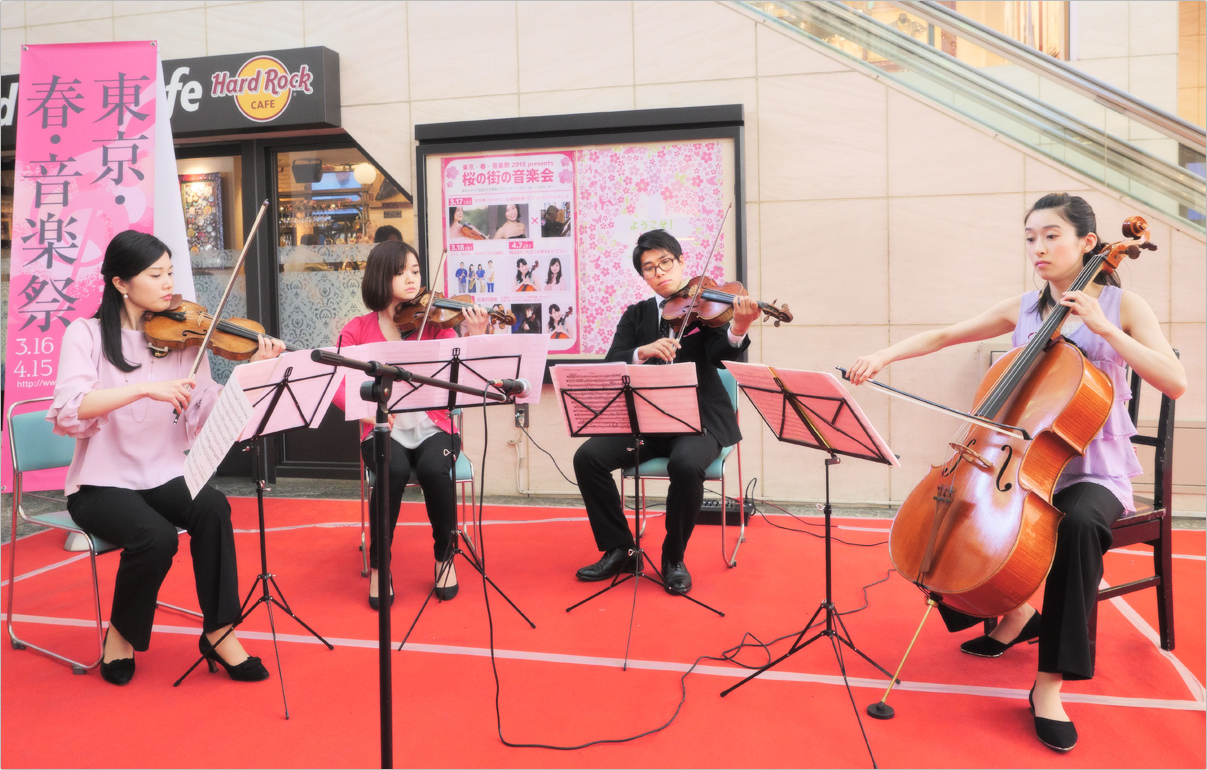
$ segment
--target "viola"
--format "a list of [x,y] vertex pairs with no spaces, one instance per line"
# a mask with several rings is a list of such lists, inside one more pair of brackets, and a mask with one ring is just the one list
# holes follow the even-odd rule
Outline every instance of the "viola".
[[[469,295],[460,295],[447,298],[440,292],[432,292],[424,287],[416,297],[399,305],[392,320],[402,334],[420,329],[426,315],[426,324],[442,329],[451,328],[461,323],[464,319],[464,311],[468,308],[477,306]],[[487,310],[493,324],[510,326],[515,323],[515,316],[498,305]]]
[[[719,327],[730,321],[733,314],[733,300],[737,297],[749,294],[740,282],[732,282],[720,285],[706,275],[693,278],[667,301],[662,312],[662,317],[676,333],[683,327],[698,322],[709,327]],[[792,322],[793,316],[786,303],[777,307],[772,303],[757,301],[757,306],[764,316],[773,318],[776,328],[783,322]]]
[[[889,539],[890,558],[897,572],[956,610],[978,617],[996,617],[1019,607],[1036,592],[1052,565],[1058,524],[1064,515],[1052,505],[1054,488],[1068,460],[1083,453],[1107,419],[1114,399],[1112,379],[1090,363],[1076,346],[1060,335],[1060,328],[1070,308],[1057,304],[1029,343],[1006,354],[990,368],[977,390],[970,423],[950,443],[945,461],[933,467],[907,498],[894,520]],[[1124,223],[1125,241],[1107,245],[1088,260],[1069,290],[1083,290],[1101,273],[1114,271],[1125,256],[1135,259],[1141,248],[1153,249],[1144,219],[1135,216]]]
[[466,223],[461,225],[460,230],[462,237],[472,240],[486,240],[486,236],[474,226]]
[[[266,333],[263,326],[249,319],[235,318],[214,322],[214,318],[202,305],[182,300],[181,295],[174,295],[172,303],[168,310],[157,312],[147,311],[144,320],[144,335],[154,355],[162,357],[170,350],[202,345],[208,331],[215,326],[208,346],[217,355],[228,360],[243,361],[250,359],[259,348],[258,337]],[[287,345],[286,350],[292,351],[297,349]]]

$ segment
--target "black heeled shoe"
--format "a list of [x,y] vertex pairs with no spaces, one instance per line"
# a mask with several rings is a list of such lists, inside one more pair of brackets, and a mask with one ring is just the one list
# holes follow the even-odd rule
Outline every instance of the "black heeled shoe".
[[[123,686],[130,682],[135,672],[135,659],[131,657],[106,662],[102,661],[99,666],[101,675],[104,680],[114,685]],[[104,644],[107,643],[108,629],[107,627]]]
[[[455,584],[441,588],[438,583],[434,589],[434,594],[440,601],[447,601],[452,599],[458,594],[459,588],[459,584]],[[436,579],[439,580],[440,576],[440,564],[443,562],[437,562],[435,569]],[[454,567],[450,563],[447,570],[455,575]]]
[[199,651],[206,660],[210,673],[215,673],[219,664],[224,668],[231,679],[235,681],[250,682],[262,681],[269,678],[269,673],[258,657],[250,656],[240,664],[232,666],[219,655],[204,633],[199,638]]
[[[380,599],[376,596],[369,596],[368,599],[369,606],[375,611],[379,610],[380,606]],[[395,597],[392,580],[392,574],[389,581],[390,585],[390,594],[389,601],[391,608],[393,605]]]
[[1038,739],[1046,746],[1056,751],[1067,752],[1074,748],[1077,742],[1078,736],[1075,726],[1071,721],[1052,720],[1035,716],[1035,711],[1033,699],[1034,684],[1029,693],[1029,708],[1033,716],[1035,729]]
[[1037,611],[1031,617],[1014,640],[1008,643],[1003,643],[986,635],[969,640],[960,645],[960,649],[965,653],[981,657],[992,658],[1000,657],[1006,651],[1017,644],[1030,641],[1038,638],[1041,621],[1041,614]]

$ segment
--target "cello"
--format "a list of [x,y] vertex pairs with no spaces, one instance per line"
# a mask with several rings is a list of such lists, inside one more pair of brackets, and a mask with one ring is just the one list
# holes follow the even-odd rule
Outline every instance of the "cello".
[[[895,517],[889,539],[890,560],[897,571],[928,594],[928,611],[939,603],[973,617],[994,618],[1018,608],[1036,593],[1051,567],[1055,551],[1057,530],[1063,515],[1052,503],[1055,487],[1067,462],[1083,453],[1105,423],[1115,400],[1112,379],[1093,365],[1076,346],[1060,334],[1070,308],[1057,303],[1027,344],[1012,350],[994,364],[978,386],[967,424],[948,444],[949,452],[943,463],[934,466],[908,496]],[[1099,274],[1114,272],[1125,256],[1136,259],[1142,249],[1154,250],[1144,218],[1134,216],[1123,223],[1125,240],[1103,246],[1087,260],[1068,291],[1083,291]],[[885,702],[897,680],[895,674],[882,700],[867,709],[871,716],[888,719],[894,712]]]

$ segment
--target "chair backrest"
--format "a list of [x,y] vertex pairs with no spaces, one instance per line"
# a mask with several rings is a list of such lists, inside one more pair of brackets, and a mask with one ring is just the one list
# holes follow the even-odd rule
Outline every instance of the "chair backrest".
[[17,408],[31,403],[50,402],[51,397],[17,402],[10,406],[7,416],[13,474],[69,466],[72,460],[75,447],[75,439],[54,434],[51,423],[46,420],[47,410],[43,410],[14,414]]
[[[1172,487],[1173,451],[1176,401],[1163,393],[1161,400],[1158,419],[1157,432],[1155,436],[1137,434],[1131,438],[1133,445],[1154,447],[1154,463],[1153,467],[1154,487],[1154,508],[1169,511],[1172,500]],[[1143,381],[1137,373],[1132,371],[1130,381],[1131,399],[1128,406],[1128,411],[1133,423],[1138,423],[1141,390]],[[1175,355],[1180,358],[1180,351],[1174,350]]]
[[718,370],[722,382],[725,387],[731,401],[731,405],[736,413],[738,406],[738,399],[739,389],[735,378],[727,369],[722,368]]

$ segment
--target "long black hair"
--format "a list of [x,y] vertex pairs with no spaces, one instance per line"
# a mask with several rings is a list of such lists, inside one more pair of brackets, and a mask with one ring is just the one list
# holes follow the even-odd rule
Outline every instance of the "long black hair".
[[517,268],[515,281],[517,285],[523,282],[524,275],[520,267],[528,265],[527,259],[522,258],[517,258]]
[[[546,284],[554,283],[555,284],[560,284],[562,279],[562,267],[560,259],[556,257],[551,259],[547,272]],[[555,274],[552,270],[552,266],[556,263],[560,270]]]
[[104,285],[101,303],[94,317],[100,321],[103,353],[106,359],[121,371],[130,373],[141,365],[129,363],[124,357],[122,350],[122,337],[121,314],[124,308],[123,295],[112,282],[115,277],[128,282],[159,260],[165,253],[171,256],[170,248],[153,235],[132,230],[127,230],[117,234],[107,246],[101,269]]
[[[1079,196],[1071,196],[1066,193],[1053,193],[1044,196],[1035,203],[1024,217],[1024,224],[1034,211],[1050,209],[1055,210],[1060,217],[1073,226],[1078,238],[1083,238],[1092,233],[1096,235],[1096,216],[1090,204]],[[1055,304],[1050,285],[1046,283],[1038,298],[1033,310],[1043,317]],[[1122,286],[1116,271],[1109,273],[1099,273],[1094,282],[1103,285]],[[1082,256],[1083,266],[1106,245],[1099,236],[1097,245]]]
[[549,316],[548,317],[548,332],[553,333],[556,329],[557,323],[552,315],[554,311],[560,311],[560,306],[552,302],[548,307]]

